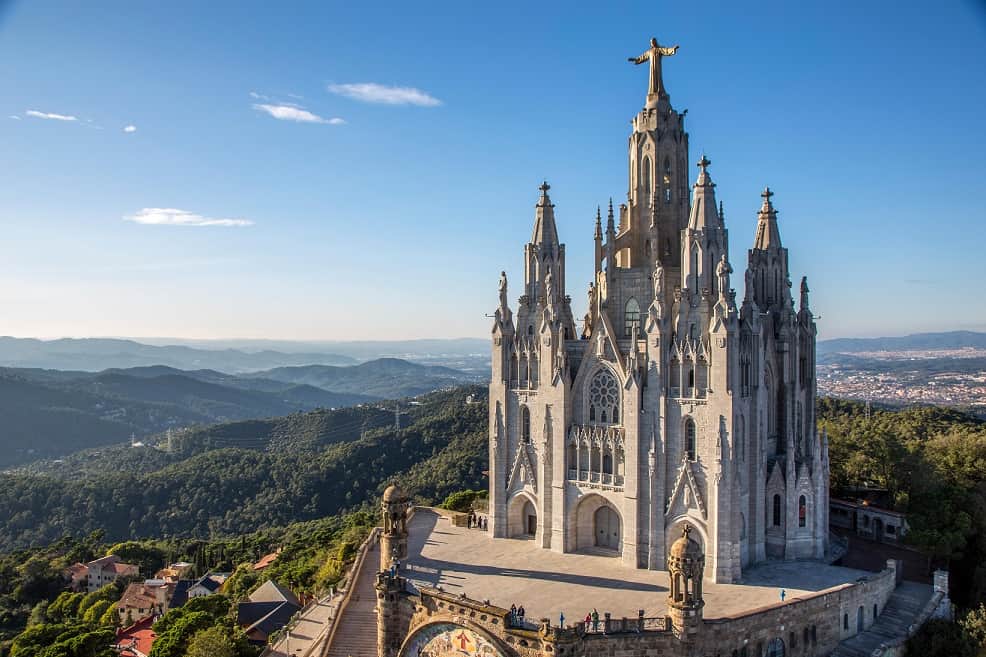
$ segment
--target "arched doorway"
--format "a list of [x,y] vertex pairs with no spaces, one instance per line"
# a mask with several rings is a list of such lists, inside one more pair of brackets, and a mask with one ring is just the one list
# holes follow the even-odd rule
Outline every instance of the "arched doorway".
[[620,519],[616,512],[610,506],[601,506],[596,511],[594,515],[594,526],[595,546],[606,549],[615,550],[619,550],[621,532]]
[[864,610],[863,606],[859,606],[857,610],[856,629],[857,632],[862,632],[864,629]]
[[509,500],[507,514],[508,536],[512,538],[533,538],[537,532],[537,511],[533,499],[526,493],[519,493]]
[[524,505],[522,516],[523,527],[525,535],[532,537],[536,534],[537,528],[537,515],[533,504],[528,500]]
[[479,631],[460,625],[448,622],[441,622],[425,626],[415,631],[405,641],[399,652],[400,657],[417,657],[427,655],[457,655],[464,654],[494,657],[504,657],[504,651],[495,644],[494,640]]

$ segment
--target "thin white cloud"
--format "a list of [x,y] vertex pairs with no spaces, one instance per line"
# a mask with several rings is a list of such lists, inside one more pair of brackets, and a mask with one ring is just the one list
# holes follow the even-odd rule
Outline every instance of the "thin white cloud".
[[347,84],[335,84],[329,85],[328,90],[333,93],[364,102],[393,105],[415,105],[425,107],[432,107],[442,105],[442,101],[422,90],[412,87],[389,86],[376,83],[351,83]]
[[184,210],[169,208],[143,208],[133,215],[125,216],[123,220],[145,225],[190,226],[206,226],[241,227],[253,225],[253,221],[245,219],[210,218]]
[[277,119],[298,122],[336,125],[340,125],[346,123],[343,119],[336,117],[327,119],[302,108],[289,103],[271,104],[252,104],[253,109],[264,112]]
[[37,118],[53,120],[74,122],[78,120],[77,117],[70,115],[66,115],[54,113],[43,112],[35,110],[26,110],[25,115]]
[[128,133],[133,133],[137,131],[137,129],[135,125],[129,124],[131,125],[128,125],[123,128],[123,132]]
[[265,95],[260,94],[254,91],[250,91],[249,94],[250,97],[255,99],[264,100],[269,100],[269,97]]
[[21,117],[17,115],[9,115],[9,118],[12,119],[17,120],[21,120]]

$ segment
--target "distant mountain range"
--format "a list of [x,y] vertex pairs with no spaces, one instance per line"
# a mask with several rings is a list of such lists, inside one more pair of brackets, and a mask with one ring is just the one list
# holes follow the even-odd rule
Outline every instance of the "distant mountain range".
[[842,338],[819,341],[816,349],[819,355],[831,353],[852,353],[874,351],[937,350],[950,349],[973,348],[986,349],[986,332],[954,331],[937,333],[922,333],[896,337],[860,338]]
[[300,352],[288,353],[266,349],[257,351],[234,349],[207,349],[178,345],[147,345],[132,340],[96,338],[44,340],[7,337],[0,337],[0,366],[32,368],[47,368],[65,370],[100,371],[110,368],[126,368],[155,365],[162,365],[183,369],[211,369],[234,373],[260,370],[283,366],[316,364],[339,365],[355,364],[358,360],[348,356],[326,352],[308,353]]
[[385,399],[408,397],[477,380],[475,376],[444,367],[427,366],[396,359],[383,359],[346,367],[325,366],[285,367],[249,374],[228,374],[212,369],[183,370],[161,365],[131,368],[113,368],[96,372],[19,368],[0,368],[0,450],[0,468],[43,458],[56,458],[73,451],[125,441],[132,433],[139,438],[175,427],[287,415],[319,408],[336,408]]

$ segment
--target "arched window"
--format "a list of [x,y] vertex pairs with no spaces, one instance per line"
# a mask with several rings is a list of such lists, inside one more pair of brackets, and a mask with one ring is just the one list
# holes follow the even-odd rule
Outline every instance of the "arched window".
[[688,370],[687,383],[687,388],[695,388],[695,372],[694,365],[690,365]]
[[530,442],[531,421],[529,409],[525,406],[521,406],[521,442],[526,443]]
[[640,327],[640,317],[641,313],[639,304],[632,296],[627,302],[625,306],[624,327],[624,332],[626,337],[631,337],[633,333],[633,328],[636,327],[639,335]]
[[685,421],[685,450],[688,460],[695,460],[696,456],[696,427],[694,421],[690,418]]
[[592,378],[589,385],[589,415],[590,421],[598,421],[602,423],[609,423],[608,418],[612,418],[612,423],[617,423],[619,419],[618,409],[620,405],[620,392],[615,378],[607,369],[600,369]]
[[765,655],[768,657],[785,657],[785,646],[783,640],[780,638],[775,638],[768,643]]
[[781,526],[781,497],[778,493],[773,496],[773,526]]
[[611,455],[608,452],[603,454],[602,468],[602,472],[606,474],[613,474],[613,460]]
[[844,613],[843,624],[843,629],[848,631],[849,627],[848,613]]
[[641,179],[643,196],[642,197],[642,206],[645,208],[650,208],[651,204],[651,196],[654,185],[653,184],[651,161],[649,157],[644,157],[642,163],[642,175]]
[[799,498],[799,507],[798,511],[799,523],[799,527],[806,527],[806,509],[807,505],[806,496],[802,495]]
[[810,637],[809,628],[805,627],[802,634],[802,642],[806,649],[809,645]]

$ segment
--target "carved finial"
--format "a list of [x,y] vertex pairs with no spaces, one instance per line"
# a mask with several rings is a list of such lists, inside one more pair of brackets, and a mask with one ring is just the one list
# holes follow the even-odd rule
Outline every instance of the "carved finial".
[[807,282],[807,277],[803,276],[801,281],[800,288],[800,304],[801,308],[805,310],[808,309],[809,303],[808,297],[809,293],[809,288]]
[[724,221],[724,214],[723,203],[720,199],[719,208],[719,216],[720,222]]
[[550,188],[550,186],[545,179],[539,187],[539,189],[541,192],[542,196],[547,196],[547,193]]
[[708,167],[712,162],[707,158],[705,154],[703,153],[702,157],[697,164],[701,169],[701,173],[706,173]]
[[693,529],[690,524],[686,522],[683,526],[682,531],[682,536],[686,539],[690,539],[690,534]]
[[615,231],[614,214],[613,206],[612,202],[612,198],[610,198],[609,202],[607,222],[607,232],[611,232]]

